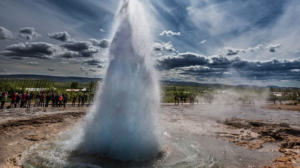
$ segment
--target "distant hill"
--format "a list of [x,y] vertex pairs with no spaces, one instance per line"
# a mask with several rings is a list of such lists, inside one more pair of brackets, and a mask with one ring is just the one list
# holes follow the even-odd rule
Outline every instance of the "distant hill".
[[82,77],[64,76],[55,76],[43,75],[39,75],[21,74],[16,74],[12,75],[0,75],[0,78],[12,78],[23,79],[28,78],[33,79],[44,78],[44,77],[51,80],[55,82],[90,82],[92,80],[104,80],[101,78],[92,78]]

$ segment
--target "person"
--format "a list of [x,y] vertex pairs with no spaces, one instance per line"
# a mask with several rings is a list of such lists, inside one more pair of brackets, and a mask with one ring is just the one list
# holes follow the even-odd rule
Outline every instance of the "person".
[[81,95],[82,106],[84,106],[85,100],[85,94],[83,95]]
[[72,101],[72,106],[76,107],[75,106],[75,103],[77,98],[75,94]]
[[11,99],[10,109],[11,108],[13,108],[15,103],[15,93],[12,93],[10,97]]
[[26,99],[26,94],[25,91],[21,97],[21,103],[20,108],[24,108],[24,106]]
[[[177,104],[178,99],[177,95],[174,95],[175,105]],[[178,103],[179,105],[179,102]]]
[[48,93],[48,95],[46,97],[46,102],[45,107],[48,107],[48,105],[52,97],[50,93]]
[[28,91],[25,93],[26,97],[24,102],[24,106],[22,107],[26,108],[27,106],[28,99],[29,95]]
[[197,95],[196,98],[197,106],[199,103],[199,99]]
[[19,104],[20,106],[21,95],[17,93],[15,104],[15,109]]
[[38,108],[40,104],[40,100],[41,96],[39,91],[38,94],[36,96],[34,108],[35,107],[37,106]]
[[86,98],[85,93],[84,93],[81,98],[82,103],[82,107],[84,105],[86,100],[84,99]]
[[56,103],[56,107],[59,107],[59,100],[61,95],[58,93],[56,96],[56,100],[55,98]]
[[82,96],[80,94],[78,97],[78,107],[80,107],[80,104]]
[[55,107],[56,101],[55,103],[56,94],[52,93],[51,98],[52,103],[52,107]]
[[7,94],[4,93],[6,92],[2,92],[1,99],[1,109],[3,109],[6,101],[7,101]]
[[45,106],[44,100],[45,102],[45,96],[44,92],[43,92],[40,97],[40,106],[43,107]]
[[32,99],[33,99],[34,95],[34,94],[35,93],[31,92],[28,97],[27,104],[27,108],[30,108]]
[[68,97],[66,93],[65,95],[64,93],[63,100],[64,107],[66,107]]
[[63,106],[62,105],[63,99],[63,95],[64,94],[60,95],[59,100],[59,107]]

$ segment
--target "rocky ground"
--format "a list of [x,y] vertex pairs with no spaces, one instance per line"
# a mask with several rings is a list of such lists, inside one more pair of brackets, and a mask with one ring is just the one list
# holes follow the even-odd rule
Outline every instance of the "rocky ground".
[[35,108],[33,109],[14,109],[4,110],[0,111],[1,120],[0,125],[0,167],[20,167],[18,162],[20,158],[23,151],[28,149],[31,146],[38,142],[51,139],[55,137],[58,133],[62,132],[71,126],[83,117],[88,109],[87,108],[71,109],[73,108],[61,109],[60,110],[53,108],[46,109],[42,108]]
[[[205,105],[185,106],[163,105],[159,113],[163,129],[164,136],[178,142],[178,138],[187,143],[194,148],[198,145],[197,150],[206,150],[216,152],[216,158],[224,161],[223,167],[248,167],[285,168],[300,167],[300,114],[297,110],[292,111],[286,110],[284,107],[280,109],[268,104],[253,106],[244,105],[229,106],[217,105]],[[74,108],[42,108],[20,109],[6,109],[0,111],[0,167],[20,167],[18,161],[22,152],[38,142],[52,139],[59,133],[64,131],[80,121],[89,109],[88,107]],[[166,150],[172,146],[165,145]]]

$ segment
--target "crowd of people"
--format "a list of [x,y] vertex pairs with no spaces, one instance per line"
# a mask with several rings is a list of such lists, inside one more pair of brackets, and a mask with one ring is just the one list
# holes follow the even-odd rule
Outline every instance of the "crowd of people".
[[[66,107],[66,105],[68,101],[68,95],[64,93],[63,94],[47,93],[44,90],[43,92],[39,92],[36,94],[33,92],[15,93],[13,93],[9,95],[8,92],[0,92],[1,107],[0,108],[3,109],[5,104],[8,101],[9,97],[11,101],[9,106],[7,107],[10,108],[18,108],[16,107],[23,108],[30,108],[33,104],[33,107],[50,107],[48,106],[55,107]],[[77,103],[78,107],[83,106],[87,103],[88,99],[90,104],[92,100],[93,102],[93,97],[92,95],[88,96],[88,95],[84,93],[85,94],[80,94],[78,97],[75,95],[71,98],[72,102],[71,107],[75,107]]]
[[[178,97],[177,95],[174,95],[175,105],[178,104],[179,106],[180,102],[183,103],[181,104],[186,103],[186,97],[182,96]],[[192,94],[189,98],[190,104],[195,104],[195,98],[198,105],[199,101],[199,100],[197,96],[196,95],[196,99]]]

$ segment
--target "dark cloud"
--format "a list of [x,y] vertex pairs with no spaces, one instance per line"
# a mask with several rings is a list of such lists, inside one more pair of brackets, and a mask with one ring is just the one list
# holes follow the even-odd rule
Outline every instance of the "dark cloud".
[[25,28],[21,28],[20,31],[20,35],[28,40],[32,40],[32,39],[40,37],[41,35],[36,32],[35,33],[35,28],[31,27],[23,27]]
[[66,52],[61,54],[62,57],[65,58],[83,57],[93,57],[93,55],[99,52],[98,49],[97,49],[93,46],[91,42],[85,41],[71,41],[61,45],[61,47],[68,49],[69,51]]
[[65,31],[63,32],[59,32],[48,34],[49,37],[63,42],[67,41],[72,37]]
[[104,68],[104,66],[102,65],[98,65],[97,68]]
[[83,64],[90,65],[94,65],[98,66],[100,64],[105,62],[105,61],[97,59],[92,59],[88,60],[83,61],[82,65]]
[[11,32],[3,27],[0,27],[0,40],[8,39],[12,39],[13,37],[13,36],[12,32]]
[[94,72],[99,72],[101,70],[91,68],[89,71]]
[[276,45],[272,44],[268,46],[265,48],[269,49],[270,52],[276,52],[276,48],[277,49],[281,47],[281,44],[274,44]]
[[48,68],[48,71],[55,71],[55,69],[53,68]]
[[25,57],[32,58],[47,59],[52,58],[56,55],[54,54],[57,50],[57,46],[55,46],[55,45],[43,42],[35,42],[29,43],[25,42],[25,43],[14,44],[9,46],[4,49],[4,51],[0,52],[0,55],[10,57],[17,57],[21,58]]
[[99,40],[95,39],[91,39],[88,41],[92,42],[93,45],[96,46],[103,48],[108,48],[109,44],[109,41],[107,39]]
[[90,46],[89,42],[85,41],[72,41],[61,45],[61,47],[63,47],[69,50],[74,51],[81,51],[86,50],[90,48]]
[[204,56],[189,52],[187,53],[182,53],[176,56],[164,56],[157,59],[158,65],[159,68],[164,69],[172,69],[177,67],[181,67],[197,65],[203,65],[207,64],[209,60]]

